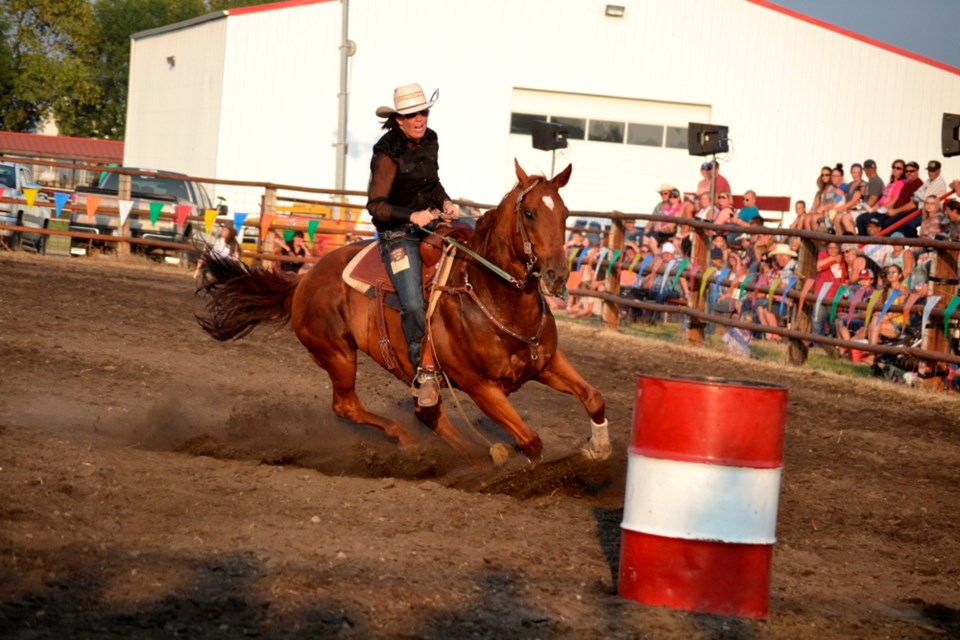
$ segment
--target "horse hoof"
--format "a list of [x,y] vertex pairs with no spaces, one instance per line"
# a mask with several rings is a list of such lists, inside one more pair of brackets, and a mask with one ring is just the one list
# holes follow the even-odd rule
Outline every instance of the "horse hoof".
[[538,437],[529,443],[520,446],[520,449],[527,458],[534,464],[539,463],[542,459],[543,446],[541,441]]
[[510,451],[508,447],[501,443],[496,443],[490,447],[489,452],[491,460],[496,467],[501,467],[509,459]]

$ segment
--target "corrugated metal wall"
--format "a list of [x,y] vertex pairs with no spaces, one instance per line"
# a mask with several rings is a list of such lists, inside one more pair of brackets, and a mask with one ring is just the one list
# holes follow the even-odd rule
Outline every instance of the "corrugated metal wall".
[[[515,88],[594,96],[598,105],[611,98],[699,105],[711,112],[713,122],[730,126],[732,148],[721,168],[737,192],[752,188],[764,195],[784,195],[811,200],[820,165],[877,159],[882,174],[896,156],[924,162],[939,157],[941,113],[960,111],[960,76],[742,0],[615,0],[627,8],[623,19],[604,16],[604,0],[487,0],[481,2],[350,0],[350,36],[358,46],[351,63],[347,188],[365,189],[370,149],[381,133],[374,109],[391,101],[394,86],[419,81],[428,93],[438,86],[442,92],[429,124],[440,133],[442,177],[451,194],[495,203],[512,184],[516,142],[508,131]],[[147,128],[188,117],[203,120],[189,140],[169,131],[159,139],[131,129],[127,142],[128,157],[157,158],[166,162],[171,154],[216,153],[217,176],[332,186],[334,175],[341,3],[322,3],[240,15],[135,42],[131,82],[131,125]],[[576,144],[558,155],[557,169],[572,161],[575,173],[563,195],[572,209],[649,211],[656,202],[655,189],[663,181],[690,191],[697,184],[700,160],[682,151],[592,143],[605,149]],[[163,93],[182,97],[156,103],[158,69],[147,54],[162,42],[227,24],[222,101],[202,97],[203,91],[168,88]],[[211,143],[206,126],[209,108],[220,108],[218,140]],[[201,39],[210,56],[204,64],[217,64],[218,35],[205,33]],[[549,153],[527,155],[532,170],[550,171]],[[944,160],[946,177],[960,177],[960,160]],[[143,110],[147,117],[134,117],[133,109]],[[164,108],[177,109],[173,120]]]

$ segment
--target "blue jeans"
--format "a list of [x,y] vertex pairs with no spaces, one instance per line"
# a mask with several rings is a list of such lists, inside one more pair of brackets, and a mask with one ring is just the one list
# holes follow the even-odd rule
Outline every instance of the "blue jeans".
[[[425,303],[422,284],[422,265],[419,250],[421,237],[414,230],[410,233],[386,240],[381,238],[379,246],[380,254],[385,264],[392,283],[397,292],[400,303],[401,325],[407,344],[408,354],[415,371],[420,363],[422,341],[425,334]],[[400,249],[406,252],[406,260],[396,261],[394,253]]]

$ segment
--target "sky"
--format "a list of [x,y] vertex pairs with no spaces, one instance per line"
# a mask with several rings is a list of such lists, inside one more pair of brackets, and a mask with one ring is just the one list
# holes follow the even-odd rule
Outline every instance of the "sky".
[[817,19],[928,58],[960,70],[960,0],[770,0],[771,4],[776,4]]

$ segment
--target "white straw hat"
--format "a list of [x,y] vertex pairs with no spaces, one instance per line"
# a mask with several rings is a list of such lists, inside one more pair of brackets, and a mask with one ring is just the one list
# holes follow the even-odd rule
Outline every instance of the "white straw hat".
[[379,107],[376,111],[376,115],[382,118],[386,118],[396,113],[401,115],[405,115],[417,112],[431,107],[436,103],[439,93],[439,89],[435,90],[429,101],[425,98],[423,90],[419,84],[410,84],[399,87],[394,90],[394,107],[384,106]]

